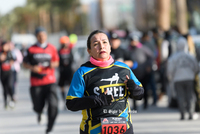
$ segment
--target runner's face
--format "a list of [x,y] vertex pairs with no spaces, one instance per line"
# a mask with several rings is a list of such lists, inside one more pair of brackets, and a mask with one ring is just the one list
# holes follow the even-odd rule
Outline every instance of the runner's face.
[[63,44],[65,48],[68,48],[70,44],[71,43],[67,43]]
[[37,35],[37,38],[38,42],[42,44],[43,43],[45,43],[47,39],[47,35],[46,32],[42,31],[43,32],[39,32]]
[[4,52],[8,52],[10,49],[10,45],[11,44],[7,43],[3,45],[2,48]]
[[88,49],[88,52],[90,55],[91,56],[95,59],[100,61],[104,61],[108,60],[110,55],[111,49],[111,48],[107,35],[103,33],[100,33],[93,35],[91,39],[90,38],[91,44],[90,43],[91,49]]
[[113,49],[117,49],[120,45],[121,42],[120,39],[111,39],[111,44]]
[[133,41],[135,40],[131,41],[131,46],[137,46],[139,42],[137,41]]

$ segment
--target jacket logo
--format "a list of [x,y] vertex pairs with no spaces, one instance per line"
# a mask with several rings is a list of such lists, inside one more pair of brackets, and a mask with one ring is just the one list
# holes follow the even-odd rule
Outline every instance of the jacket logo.
[[113,80],[114,82],[115,80],[117,85],[119,78],[118,73],[114,73],[116,74],[114,75],[110,78],[104,79],[99,80],[102,81],[110,81],[110,84],[112,84]]
[[107,95],[113,95],[114,99],[114,101],[117,101],[122,99],[127,95],[127,91],[125,91],[125,83],[118,83],[119,81],[119,77],[118,73],[116,73],[110,78],[102,79],[99,81],[107,81],[111,83],[109,84],[104,85],[97,87],[96,86],[93,90],[96,95],[100,95],[100,93],[105,93],[103,92],[107,91]]

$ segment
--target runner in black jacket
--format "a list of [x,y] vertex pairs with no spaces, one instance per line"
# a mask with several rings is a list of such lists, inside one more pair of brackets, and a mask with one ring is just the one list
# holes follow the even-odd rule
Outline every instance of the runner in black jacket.
[[66,85],[70,85],[73,73],[72,67],[73,57],[70,46],[70,41],[68,36],[62,36],[60,39],[60,43],[61,47],[58,52],[60,60],[59,69],[59,79],[58,84],[61,90],[61,95],[65,103],[66,98],[64,85],[65,86]]
[[2,42],[2,51],[0,53],[0,58],[1,74],[1,80],[3,88],[4,102],[4,107],[7,108],[7,94],[8,96],[9,94],[11,102],[10,100],[9,105],[10,106],[13,108],[15,104],[14,101],[12,87],[13,76],[12,74],[11,67],[14,62],[15,58],[13,57],[11,52],[10,50],[10,46],[9,42]]
[[[83,118],[80,127],[80,134],[97,134],[101,133],[102,129],[101,125],[101,118],[107,117],[111,117],[116,118],[124,117],[126,121],[126,126],[127,130],[124,134],[133,134],[133,130],[131,118],[130,109],[128,101],[128,97],[139,100],[143,97],[144,90],[141,84],[137,79],[130,69],[127,65],[123,63],[118,61],[114,61],[110,54],[111,49],[107,35],[101,31],[97,30],[92,32],[88,38],[87,44],[88,52],[91,56],[90,60],[81,66],[75,73],[73,77],[67,97],[66,105],[69,110],[74,111],[82,110]],[[108,128],[112,129],[116,133],[123,129],[118,130],[120,126],[109,126]]]

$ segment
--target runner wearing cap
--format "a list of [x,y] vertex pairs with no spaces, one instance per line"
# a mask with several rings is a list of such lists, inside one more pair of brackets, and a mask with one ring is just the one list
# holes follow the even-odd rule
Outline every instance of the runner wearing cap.
[[27,53],[24,58],[23,63],[24,67],[30,70],[31,72],[31,78],[30,76],[31,85],[30,92],[34,110],[38,115],[37,119],[40,124],[43,110],[46,102],[48,105],[48,111],[47,109],[48,117],[48,122],[47,126],[46,133],[47,134],[52,131],[53,126],[58,112],[58,102],[56,88],[55,81],[56,83],[56,78],[54,72],[55,72],[55,68],[59,66],[59,57],[57,51],[55,47],[49,43],[47,43],[47,34],[44,28],[40,27],[36,29],[35,34],[37,38],[37,43],[28,48]]
[[59,79],[58,84],[61,90],[61,95],[63,99],[65,105],[66,98],[65,93],[65,87],[64,89],[65,84],[69,85],[71,81],[73,73],[71,65],[72,65],[73,60],[73,56],[71,52],[70,43],[69,37],[67,36],[62,36],[60,39],[60,45],[61,47],[58,52],[59,54],[60,59],[59,70]]
[[134,66],[133,65],[133,61],[132,63],[129,52],[124,49],[120,47],[121,43],[120,37],[119,37],[117,33],[113,32],[112,31],[110,36],[111,50],[111,55],[113,58],[115,60],[123,62],[129,66],[130,67]]

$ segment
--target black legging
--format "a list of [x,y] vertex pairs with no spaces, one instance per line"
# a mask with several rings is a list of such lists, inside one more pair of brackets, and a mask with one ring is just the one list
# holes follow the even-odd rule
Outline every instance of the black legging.
[[1,80],[3,88],[4,101],[4,105],[7,106],[7,95],[9,95],[12,101],[14,100],[13,97],[12,84],[13,80],[13,76],[11,71],[1,71]]
[[56,89],[56,85],[54,84],[48,84],[50,85],[39,86],[31,87],[30,90],[31,97],[33,105],[33,108],[36,113],[41,114],[45,105],[45,102],[47,102],[48,108],[48,119],[47,130],[49,133],[52,129],[56,118],[58,113],[58,101]]
[[[148,83],[150,80],[150,74],[146,74],[143,78],[139,79],[139,80],[141,83],[144,89],[144,98],[143,96],[144,100],[144,104],[143,108],[146,109],[148,106]],[[133,110],[137,110],[137,107],[136,100],[133,99]]]

